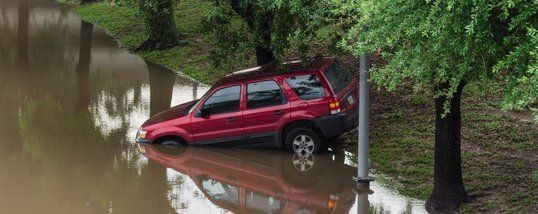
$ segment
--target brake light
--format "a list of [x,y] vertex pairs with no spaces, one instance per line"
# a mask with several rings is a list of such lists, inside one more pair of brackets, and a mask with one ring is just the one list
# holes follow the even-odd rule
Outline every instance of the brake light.
[[329,105],[331,114],[336,114],[341,112],[340,105],[340,104],[337,98],[333,98],[329,100]]

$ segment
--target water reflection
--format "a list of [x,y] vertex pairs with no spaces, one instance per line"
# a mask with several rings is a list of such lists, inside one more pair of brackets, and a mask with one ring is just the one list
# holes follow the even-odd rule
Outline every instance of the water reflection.
[[170,189],[167,179],[166,168],[160,165],[149,163],[137,152],[132,139],[138,126],[154,112],[160,111],[174,105],[193,99],[193,94],[206,92],[207,87],[202,85],[193,90],[194,83],[186,78],[178,77],[164,68],[152,66],[136,56],[116,47],[113,39],[106,37],[103,31],[80,19],[54,3],[46,1],[22,1],[0,0],[0,136],[0,207],[4,213],[174,213],[168,197]]
[[18,65],[23,68],[29,64],[28,47],[28,31],[29,11],[29,7],[28,0],[21,0],[19,4],[18,11],[18,28],[17,35],[18,39],[17,43],[18,45],[17,51],[18,49]]
[[357,172],[357,168],[348,164],[344,154],[332,152],[325,154],[302,156],[281,151],[261,150],[232,149],[209,147],[170,147],[155,145],[139,144],[139,151],[149,159],[149,163],[156,163],[168,168],[167,175],[171,190],[169,196],[174,210],[179,213],[221,213],[223,209],[235,213],[357,213],[361,214],[372,213],[426,213],[423,202],[418,200],[400,196],[394,191],[387,187],[386,181],[374,182],[367,186],[358,186],[353,179]]
[[89,71],[91,52],[91,45],[93,30],[93,24],[86,22],[81,20],[80,35],[79,55],[77,69],[76,73],[77,81],[77,98],[76,105],[78,109],[88,109],[90,101],[89,76]]
[[[140,144],[141,152],[152,161],[163,165],[178,172],[178,176],[187,175],[182,180],[189,179],[198,189],[195,200],[207,200],[220,208],[239,213],[348,213],[355,202],[355,190],[356,184],[352,179],[356,172],[356,168],[337,162],[329,154],[304,157],[281,151],[252,150],[213,148],[196,148],[188,147],[172,148]],[[190,210],[199,210],[205,208],[192,206],[188,201],[184,201],[181,207],[176,207],[180,213]]]
[[[169,108],[171,103],[172,95],[175,79],[177,75],[156,64],[150,62],[146,62],[148,69],[149,74],[150,90],[150,115],[152,116],[156,114]],[[193,92],[197,90],[193,88]]]

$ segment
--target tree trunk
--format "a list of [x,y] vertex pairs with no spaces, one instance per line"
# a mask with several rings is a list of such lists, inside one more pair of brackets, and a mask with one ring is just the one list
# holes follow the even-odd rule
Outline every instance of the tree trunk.
[[[453,97],[450,101],[450,112],[443,117],[444,109],[444,105],[448,98],[445,96],[441,96],[435,99],[435,109],[436,113],[435,130],[435,158],[434,187],[432,193],[426,204],[428,211],[436,213],[456,212],[460,205],[470,201],[463,184],[462,176],[461,157],[461,113],[460,109],[461,103],[461,94],[465,85],[462,81],[458,86],[456,91]],[[437,90],[446,90],[450,86],[447,84],[442,84]]]
[[258,46],[256,46],[256,53],[257,65],[263,65],[271,62],[275,60],[275,57],[271,48],[270,49],[271,43],[271,31],[270,18],[267,18],[272,17],[268,15],[267,16],[262,19],[264,20],[260,20],[260,26],[255,26],[262,37],[262,41],[260,41]]
[[275,57],[271,48],[271,22],[274,14],[270,13],[266,13],[257,17],[254,10],[253,3],[242,5],[239,0],[231,0],[230,5],[234,11],[236,13],[247,23],[248,29],[261,37],[259,40],[255,41],[256,45],[255,49],[256,55],[257,65],[262,65],[266,64],[275,60]]
[[275,58],[271,49],[262,47],[256,47],[256,53],[257,65],[263,65],[271,62],[275,60]]
[[139,11],[143,14],[146,34],[149,36],[146,41],[135,50],[137,51],[160,50],[171,48],[179,43],[177,30],[174,19],[174,0],[138,0]]

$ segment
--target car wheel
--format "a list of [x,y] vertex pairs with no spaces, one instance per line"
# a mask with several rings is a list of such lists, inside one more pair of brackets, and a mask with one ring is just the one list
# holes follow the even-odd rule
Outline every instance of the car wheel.
[[166,141],[160,142],[160,145],[169,146],[181,146],[181,143],[178,142],[173,140],[164,140]]
[[308,154],[312,154],[319,153],[323,147],[323,143],[321,139],[318,134],[311,129],[306,127],[298,127],[293,129],[286,134],[285,141],[285,145],[287,149],[300,155],[304,156]]
[[282,175],[285,180],[292,185],[304,188],[310,188],[314,186],[319,183],[325,165],[322,160],[321,163],[316,159],[320,157],[312,155],[314,154],[301,155],[297,153],[289,154],[282,159],[281,167],[282,169]]

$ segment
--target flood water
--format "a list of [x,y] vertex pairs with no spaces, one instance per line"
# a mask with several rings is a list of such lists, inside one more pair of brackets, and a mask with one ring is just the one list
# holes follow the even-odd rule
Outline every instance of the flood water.
[[134,137],[137,129],[149,116],[175,105],[201,97],[208,90],[207,86],[145,61],[121,48],[99,28],[81,20],[66,8],[51,1],[27,0],[0,0],[0,213],[265,213],[424,213],[424,201],[399,196],[379,174],[369,189],[357,188],[352,179],[357,170],[346,153],[331,153],[313,156],[301,157],[281,151],[269,150],[246,150],[219,148],[171,148],[134,144]]

